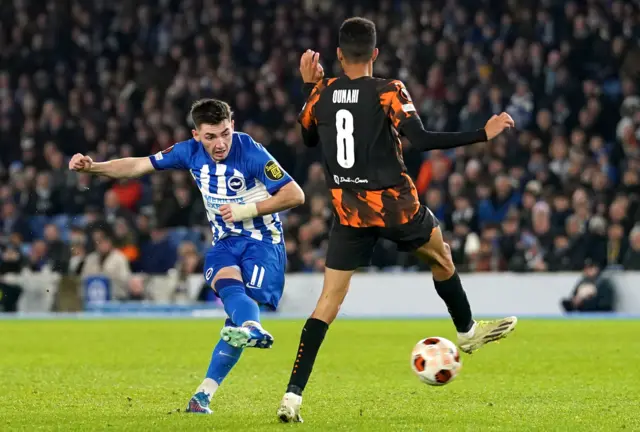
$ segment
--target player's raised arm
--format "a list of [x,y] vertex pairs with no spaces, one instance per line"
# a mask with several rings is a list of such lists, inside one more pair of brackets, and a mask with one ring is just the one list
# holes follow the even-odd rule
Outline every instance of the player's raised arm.
[[397,131],[408,138],[410,142],[420,150],[425,151],[437,149],[448,149],[487,141],[492,139],[508,128],[516,126],[510,115],[504,112],[499,115],[495,115],[489,119],[484,128],[475,131],[461,132],[435,132],[425,130],[422,122],[416,110],[412,100],[403,83],[397,80],[392,82],[380,93],[381,102]]
[[301,56],[300,71],[303,82],[303,92],[307,99],[299,116],[298,120],[302,127],[302,134],[304,144],[309,147],[315,147],[319,142],[319,137],[317,129],[317,124],[314,111],[315,105],[319,99],[321,92],[325,86],[323,79],[324,75],[323,69],[319,62],[319,53],[308,50]]

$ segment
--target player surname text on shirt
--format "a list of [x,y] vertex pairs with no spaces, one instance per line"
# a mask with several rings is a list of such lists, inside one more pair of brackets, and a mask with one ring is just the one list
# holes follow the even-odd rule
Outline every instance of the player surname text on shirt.
[[335,103],[358,103],[359,89],[338,89],[333,91],[332,102]]

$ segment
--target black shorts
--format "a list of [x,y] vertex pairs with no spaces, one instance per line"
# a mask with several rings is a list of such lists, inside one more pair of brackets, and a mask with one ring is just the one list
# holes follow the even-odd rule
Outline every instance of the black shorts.
[[337,270],[354,270],[360,267],[369,266],[376,242],[380,238],[384,238],[396,243],[399,251],[411,252],[416,250],[429,241],[434,228],[439,227],[439,221],[426,206],[422,206],[411,221],[405,224],[393,227],[371,227],[359,228],[341,225],[335,219],[330,234],[325,267]]

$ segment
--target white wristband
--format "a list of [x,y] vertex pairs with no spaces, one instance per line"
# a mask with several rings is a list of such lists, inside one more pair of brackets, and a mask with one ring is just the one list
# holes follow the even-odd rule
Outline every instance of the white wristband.
[[239,221],[256,217],[258,215],[257,206],[255,203],[241,204],[235,203],[230,204],[232,215],[234,221]]

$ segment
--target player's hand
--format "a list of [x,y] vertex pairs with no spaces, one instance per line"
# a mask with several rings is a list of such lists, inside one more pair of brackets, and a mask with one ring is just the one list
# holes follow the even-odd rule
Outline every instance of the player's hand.
[[78,153],[73,156],[69,162],[69,170],[80,172],[90,172],[91,168],[92,168],[93,162],[92,158],[79,153]]
[[221,206],[219,210],[222,217],[225,222],[236,222],[256,217],[258,214],[257,207],[255,203],[243,204],[234,203],[230,204],[226,204]]
[[510,128],[515,127],[515,123],[511,116],[508,113],[504,112],[499,115],[493,115],[487,122],[484,128],[487,136],[487,139],[490,140],[496,137],[506,129]]
[[319,62],[319,53],[315,52],[311,50],[307,50],[301,57],[300,66],[300,71],[302,78],[305,83],[312,83],[314,84],[323,79],[324,75],[324,71],[322,67]]

